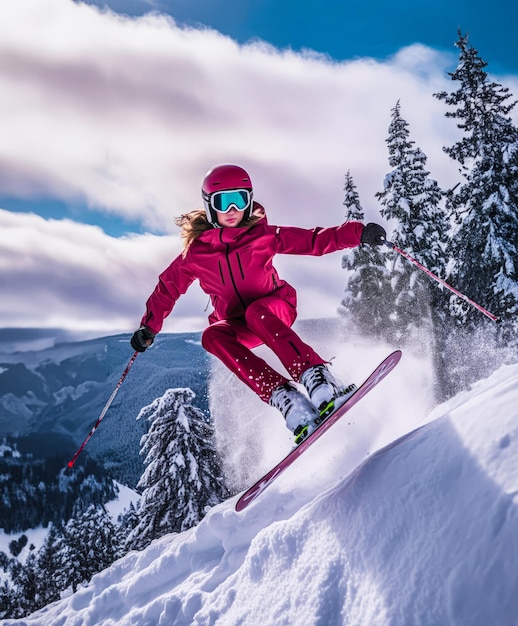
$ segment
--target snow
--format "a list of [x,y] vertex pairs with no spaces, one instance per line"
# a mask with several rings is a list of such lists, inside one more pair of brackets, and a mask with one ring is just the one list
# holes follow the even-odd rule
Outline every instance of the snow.
[[117,498],[112,501],[108,502],[105,506],[106,509],[113,521],[115,523],[119,517],[129,510],[132,504],[136,508],[140,499],[140,495],[135,491],[126,486],[116,482],[118,493]]
[[[49,626],[199,625],[324,626],[348,624],[358,626],[458,626],[517,625],[518,603],[518,364],[507,366],[428,413],[430,385],[427,362],[404,355],[400,366],[351,411],[351,420],[341,420],[243,513],[234,512],[236,497],[211,509],[198,527],[154,541],[145,551],[130,553],[93,578],[88,586],[27,618],[3,623]],[[377,363],[379,350],[372,350],[353,364],[362,376]],[[270,455],[281,456],[286,440],[273,428],[277,443]],[[341,373],[353,365],[343,354],[336,365]],[[262,459],[254,469],[257,474],[264,470]]]
[[[29,555],[32,546],[37,550],[39,550],[43,544],[48,533],[48,529],[41,526],[21,532],[9,534],[2,529],[0,529],[0,551],[7,555],[11,556],[9,545],[12,541],[19,540],[22,535],[26,536],[28,541],[17,557],[18,561],[24,563]],[[0,582],[4,578],[0,577]]]

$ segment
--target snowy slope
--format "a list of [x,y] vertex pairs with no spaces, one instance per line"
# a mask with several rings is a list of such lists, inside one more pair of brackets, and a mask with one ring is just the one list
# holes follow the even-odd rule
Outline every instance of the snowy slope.
[[[212,509],[199,526],[179,535],[163,537],[141,553],[131,553],[92,579],[89,586],[26,619],[4,622],[48,626],[183,625],[312,626],[350,625],[437,626],[515,626],[518,616],[518,365],[510,365],[434,410],[419,426],[374,453],[341,479],[339,465],[334,464],[335,478],[323,489],[320,474],[327,442],[323,441],[319,453],[305,455],[243,514],[233,512],[235,498]],[[355,443],[356,424],[337,424],[326,436],[328,440],[345,435]],[[385,390],[363,406],[368,414],[375,405],[381,412],[388,396]],[[391,375],[398,386],[412,380],[403,366]],[[366,418],[359,404],[354,410],[359,423]],[[360,447],[366,438],[363,431],[356,442]],[[397,424],[398,415],[384,414]],[[342,468],[348,467],[345,450]],[[304,475],[305,488],[297,487]]]

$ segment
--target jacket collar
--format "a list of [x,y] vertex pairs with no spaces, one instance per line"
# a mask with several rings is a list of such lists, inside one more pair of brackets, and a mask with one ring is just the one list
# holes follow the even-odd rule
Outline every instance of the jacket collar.
[[264,208],[258,203],[254,201],[254,209],[253,213],[260,216],[260,220],[251,227],[225,227],[227,228],[216,227],[203,232],[197,239],[205,243],[214,244],[222,242],[226,242],[235,241],[239,239],[251,229],[249,228],[254,228],[258,225],[265,225],[268,223]]

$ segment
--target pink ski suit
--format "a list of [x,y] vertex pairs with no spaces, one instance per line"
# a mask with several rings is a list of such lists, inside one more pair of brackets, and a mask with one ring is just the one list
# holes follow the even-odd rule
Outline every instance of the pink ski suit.
[[265,344],[276,354],[292,378],[297,382],[306,368],[326,362],[290,328],[296,317],[296,293],[293,287],[279,277],[273,265],[274,254],[321,255],[359,245],[364,225],[358,222],[348,222],[338,227],[307,229],[269,225],[265,217],[251,227],[217,228],[205,231],[190,245],[185,256],[180,255],[161,273],[158,283],[146,304],[146,312],[140,323],[156,333],[161,330],[164,319],[169,315],[178,299],[197,278],[203,290],[210,296],[214,310],[209,317],[210,326],[202,333],[202,346],[219,359],[266,402],[270,399],[272,392],[288,380],[252,352],[252,348]]

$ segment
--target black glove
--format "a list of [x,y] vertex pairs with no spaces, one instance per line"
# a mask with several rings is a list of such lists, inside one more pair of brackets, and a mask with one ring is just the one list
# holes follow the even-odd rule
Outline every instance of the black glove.
[[148,347],[152,345],[155,335],[151,330],[146,327],[142,327],[135,331],[131,338],[130,342],[133,349],[139,352],[144,352]]
[[386,233],[385,229],[381,226],[375,223],[367,223],[364,228],[361,235],[361,244],[367,244],[373,246],[379,246],[384,244],[386,240]]

